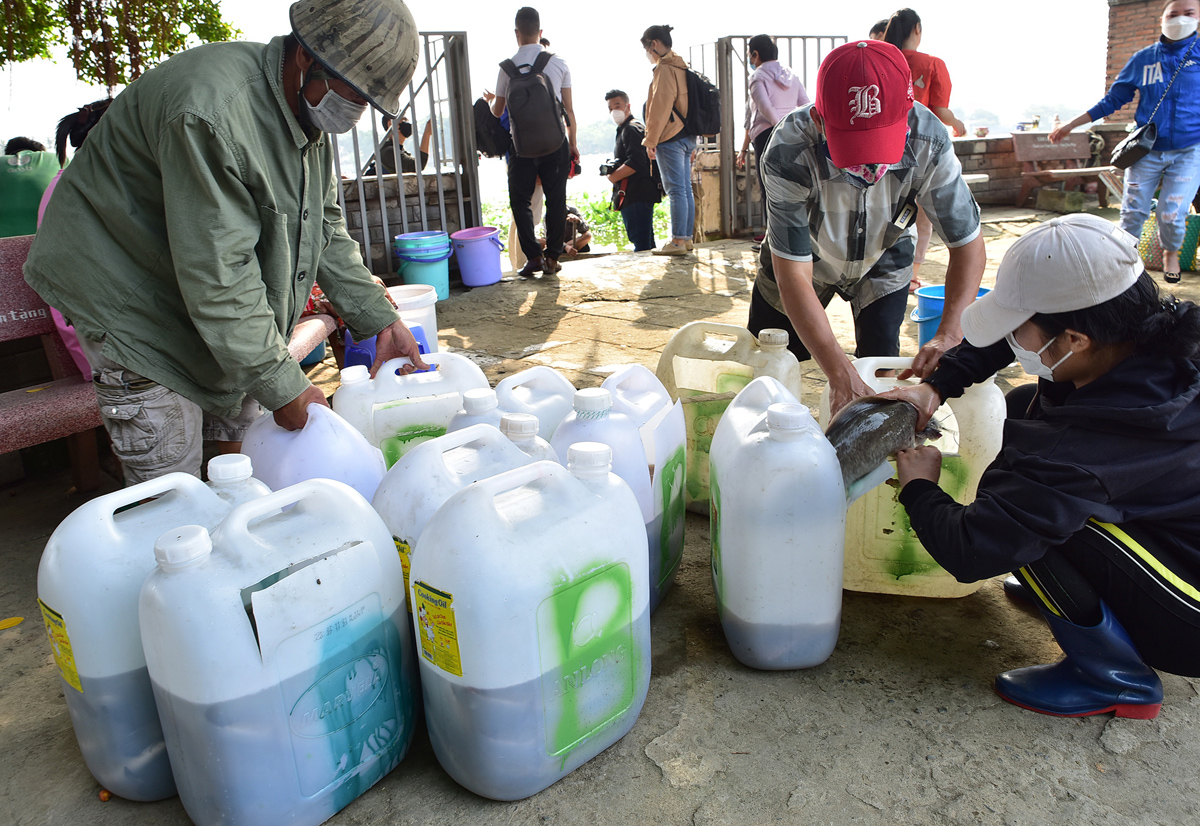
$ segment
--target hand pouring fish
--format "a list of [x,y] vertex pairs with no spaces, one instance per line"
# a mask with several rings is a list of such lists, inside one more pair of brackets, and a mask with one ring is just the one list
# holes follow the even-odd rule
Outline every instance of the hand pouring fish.
[[918,409],[909,402],[876,396],[863,396],[844,406],[832,419],[824,434],[835,448],[841,466],[849,503],[891,476],[892,470],[886,459],[900,450],[911,448],[927,439],[938,439],[941,434],[932,421],[924,430],[917,432]]

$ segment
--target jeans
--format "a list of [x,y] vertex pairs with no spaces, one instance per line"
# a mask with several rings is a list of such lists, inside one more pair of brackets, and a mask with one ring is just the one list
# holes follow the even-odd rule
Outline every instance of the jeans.
[[570,163],[570,145],[565,139],[560,148],[548,155],[536,158],[523,158],[512,154],[508,169],[508,179],[511,211],[517,230],[521,249],[528,260],[540,260],[543,255],[534,224],[531,201],[537,183],[540,178],[545,200],[546,232],[547,245],[544,254],[555,261],[562,255],[566,221],[566,187]]
[[1159,239],[1164,250],[1178,251],[1183,247],[1188,209],[1200,183],[1200,144],[1185,149],[1151,152],[1125,171],[1125,182],[1120,221],[1121,228],[1140,238],[1143,224],[1148,217],[1155,192],[1161,186],[1157,209]]
[[696,145],[695,136],[674,138],[658,145],[656,158],[665,189],[670,201],[670,221],[672,238],[685,238],[690,240],[694,235],[695,212],[695,204],[691,181],[691,157]]
[[635,251],[654,250],[655,244],[653,225],[653,216],[655,204],[650,202],[625,203],[620,212],[627,236],[633,245]]

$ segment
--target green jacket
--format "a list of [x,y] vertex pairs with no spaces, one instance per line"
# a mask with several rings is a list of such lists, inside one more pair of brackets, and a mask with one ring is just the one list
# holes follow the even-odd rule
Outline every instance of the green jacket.
[[286,342],[305,305],[315,277],[357,340],[374,335],[398,318],[362,261],[359,246],[347,233],[338,203],[331,144],[322,134],[310,139],[288,107],[282,92],[283,37],[268,44],[214,43],[182,52],[142,76],[117,97],[61,177],[25,265],[26,281],[92,341],[104,340],[103,353],[116,362],[186,396],[213,414],[234,414],[247,394],[274,411],[300,395],[310,383],[287,351]]

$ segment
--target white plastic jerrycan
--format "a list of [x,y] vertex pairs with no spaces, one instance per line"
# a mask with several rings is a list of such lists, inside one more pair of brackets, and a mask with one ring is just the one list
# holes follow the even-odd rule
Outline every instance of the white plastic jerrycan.
[[[847,512],[844,586],[850,590],[931,597],[961,597],[976,591],[982,583],[959,583],[933,560],[912,531],[906,510],[898,501],[899,488],[881,484],[853,503]],[[944,453],[939,485],[962,504],[973,502],[982,473],[1000,451],[1005,413],[1003,394],[991,378],[968,388],[963,396],[940,407],[934,417],[944,435],[933,444]],[[911,365],[912,358],[860,358],[853,363],[865,382],[879,393],[910,382],[875,375],[881,370],[901,371]],[[821,423],[829,422],[827,389],[821,399]]]
[[165,531],[190,523],[213,527],[230,511],[230,505],[196,477],[183,473],[172,473],[89,501],[70,514],[51,535],[41,559],[38,574],[38,597],[53,653],[62,679],[62,690],[81,751],[90,772],[102,786],[118,796],[134,801],[153,801],[173,796],[176,792],[144,658],[137,613],[138,593],[144,579],[155,568],[154,541]]
[[487,424],[497,428],[500,424],[502,413],[499,409],[496,392],[490,388],[473,388],[463,392],[462,409],[453,416],[447,428],[447,432],[453,432],[477,424]]
[[645,524],[649,523],[654,515],[651,492],[649,463],[637,422],[626,414],[615,410],[612,393],[606,388],[584,388],[575,392],[573,410],[556,430],[550,442],[558,455],[561,464],[566,465],[571,444],[587,441],[605,444],[611,448],[613,472],[630,486],[641,508]]
[[323,405],[311,404],[307,406],[308,420],[301,430],[289,431],[277,425],[271,415],[265,415],[256,420],[247,431],[242,447],[243,453],[250,457],[257,476],[273,490],[277,491],[302,481],[317,478],[330,479],[348,484],[369,500],[374,494],[385,471],[382,453],[367,442],[364,436],[334,411]]
[[485,424],[477,424],[419,444],[404,455],[388,470],[372,501],[372,506],[387,525],[402,563],[404,589],[411,610],[409,582],[412,549],[419,535],[435,512],[455,493],[469,484],[527,464],[533,461],[496,428]]
[[360,795],[395,767],[408,751],[415,727],[415,655],[405,613],[400,564],[385,525],[358,493],[339,482],[314,478],[237,507],[211,536],[202,527],[188,526],[163,534],[155,548],[158,565],[141,589],[139,610],[147,663],[182,803],[196,824],[320,824]]
[[756,376],[769,376],[781,382],[798,401],[801,396],[801,371],[795,356],[787,349],[788,333],[774,328],[761,330],[758,340],[746,329],[737,326],[700,321],[687,324],[677,332],[662,350],[656,373],[672,397],[683,400],[688,445],[686,499],[689,509],[702,514],[708,512],[708,454],[713,434],[730,399]]
[[686,480],[686,436],[682,403],[672,401],[665,388],[650,370],[643,365],[633,364],[619,369],[605,380],[601,386],[612,393],[614,411],[627,415],[638,426],[649,465],[652,516],[647,523],[650,569],[650,608],[654,611],[673,583],[683,551],[685,519],[684,487]]
[[259,479],[253,477],[253,469],[251,457],[239,453],[214,456],[208,463],[208,486],[232,507],[270,493],[272,489]]
[[501,380],[496,387],[500,410],[504,412],[530,413],[538,417],[540,423],[539,436],[547,441],[551,440],[557,427],[573,408],[574,386],[562,373],[548,366],[541,365],[532,367]]
[[826,661],[836,645],[840,623],[845,532],[845,496],[838,456],[807,408],[797,403],[781,383],[763,376],[746,387],[729,406],[715,434],[710,455],[711,504],[710,531],[714,593],[727,642],[738,661],[757,669],[794,669],[814,666]]
[[474,793],[497,800],[518,800],[548,787],[614,743],[632,728],[645,700],[651,673],[646,539],[639,508],[627,484],[609,472],[608,447],[587,443],[572,447],[569,470],[553,462],[538,462],[473,484],[453,496],[430,521],[418,541],[412,569],[412,587],[426,720],[435,755],[452,778]]
[[540,424],[536,416],[528,413],[503,413],[501,419],[499,430],[507,437],[524,453],[535,461],[548,460],[558,462],[558,457],[556,452],[547,441],[538,435]]
[[452,418],[462,407],[462,395],[465,390],[490,386],[481,369],[464,356],[453,353],[428,353],[424,358],[435,370],[401,375],[396,371],[412,362],[403,357],[383,363],[373,380],[356,371],[347,378],[348,368],[342,372],[343,384],[334,394],[333,403],[335,410],[345,410],[349,421],[373,445],[382,449],[387,468],[415,445],[444,434]]

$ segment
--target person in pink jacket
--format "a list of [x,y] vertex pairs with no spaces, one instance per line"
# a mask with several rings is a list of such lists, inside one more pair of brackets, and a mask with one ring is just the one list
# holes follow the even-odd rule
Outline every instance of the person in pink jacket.
[[748,148],[753,142],[765,223],[766,199],[761,177],[761,161],[773,128],[782,118],[796,108],[810,103],[810,99],[799,77],[779,62],[777,46],[769,35],[761,34],[751,38],[748,43],[749,63],[756,68],[749,80],[749,100],[745,119],[746,132],[742,147],[737,157],[737,166],[744,168]]

